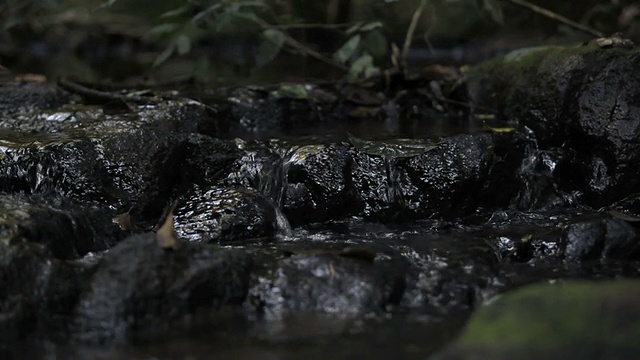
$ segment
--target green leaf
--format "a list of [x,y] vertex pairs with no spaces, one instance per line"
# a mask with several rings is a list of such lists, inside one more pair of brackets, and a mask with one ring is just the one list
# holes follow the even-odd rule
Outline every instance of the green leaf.
[[379,28],[380,28],[384,25],[380,22],[373,22],[363,25],[359,30],[362,32],[370,31]]
[[156,36],[167,34],[172,32],[176,30],[180,25],[177,23],[164,23],[159,25],[158,25],[149,30],[145,36],[151,37]]
[[235,16],[234,16],[232,11],[227,10],[221,14],[215,17],[211,23],[209,25],[213,28],[215,32],[219,32],[231,23]]
[[367,68],[375,67],[373,63],[373,57],[365,51],[364,53],[355,60],[352,64],[349,71],[349,75],[354,76],[352,77],[357,77],[361,74],[365,73]]
[[173,10],[168,11],[160,15],[159,18],[177,17],[184,14],[191,9],[191,5],[190,7],[188,3],[187,5],[182,6]]
[[376,76],[380,74],[380,68],[379,68],[375,66],[369,66],[364,69],[364,73],[363,74],[366,79]]
[[26,19],[21,16],[17,15],[12,15],[14,16],[10,16],[4,23],[3,26],[3,30],[8,30],[15,26],[23,23],[27,21]]
[[349,39],[340,49],[338,49],[334,55],[334,58],[339,62],[343,64],[347,63],[354,55],[357,51],[361,40],[361,35],[357,34]]
[[105,8],[110,7],[118,1],[116,0],[106,0],[97,6],[93,11],[95,11],[100,10]]
[[193,76],[198,76],[202,75],[208,70],[210,66],[210,62],[207,56],[201,56],[197,61],[192,71]]
[[220,8],[222,5],[221,3],[217,3],[202,11],[197,14],[192,18],[192,22],[196,23],[213,12]]
[[176,47],[176,44],[177,43],[173,42],[167,46],[163,51],[155,60],[152,66],[154,68],[160,65],[166,61],[173,53],[174,52]]
[[500,25],[504,25],[504,16],[502,6],[498,0],[483,0],[483,6],[484,10],[489,12],[493,20]]
[[346,34],[349,35],[350,35],[356,32],[362,27],[363,23],[364,22],[357,22],[346,30]]
[[365,34],[363,39],[364,47],[372,56],[377,58],[381,57],[385,55],[387,51],[387,39],[378,28]]
[[262,0],[248,0],[246,1],[241,1],[237,2],[237,5],[240,7],[264,7],[266,6],[264,1]]
[[256,58],[256,66],[261,67],[272,61],[277,55],[280,51],[284,44],[286,39],[286,35],[282,31],[275,29],[268,29],[263,31],[263,35],[264,39],[260,45],[257,51]]
[[176,40],[177,52],[180,55],[184,55],[191,51],[191,41],[189,37],[183,34],[178,36]]
[[308,88],[303,84],[282,84],[278,89],[270,92],[268,97],[275,98],[302,99],[308,99],[310,94]]

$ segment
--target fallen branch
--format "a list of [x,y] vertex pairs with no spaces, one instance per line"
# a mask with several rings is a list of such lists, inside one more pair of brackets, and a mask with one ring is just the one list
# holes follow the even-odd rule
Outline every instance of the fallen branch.
[[121,94],[93,89],[72,81],[65,78],[58,78],[58,85],[62,88],[70,92],[86,98],[90,98],[102,100],[127,102],[138,103],[143,103],[145,104],[157,102],[159,99],[156,97],[138,96],[126,94]]

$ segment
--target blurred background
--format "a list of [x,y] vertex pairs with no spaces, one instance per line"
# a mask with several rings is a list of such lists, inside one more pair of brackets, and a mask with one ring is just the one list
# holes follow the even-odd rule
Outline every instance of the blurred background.
[[[222,0],[167,0],[151,2],[147,0],[3,0],[0,5],[0,64],[14,73],[44,74],[50,81],[61,75],[88,81],[134,82],[139,81],[167,81],[184,78],[215,84],[262,83],[316,79],[367,78],[391,67],[398,67],[397,58],[406,59],[406,69],[415,71],[432,64],[455,65],[472,64],[517,48],[554,44],[575,44],[619,32],[638,43],[640,39],[640,2],[630,0],[585,0],[581,1],[523,0],[265,0],[242,1]],[[579,28],[558,19],[570,20],[583,27]]]

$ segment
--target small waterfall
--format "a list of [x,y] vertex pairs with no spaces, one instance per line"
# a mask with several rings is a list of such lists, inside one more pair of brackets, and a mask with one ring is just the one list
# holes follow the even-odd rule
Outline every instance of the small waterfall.
[[531,210],[551,207],[558,205],[572,203],[576,201],[575,194],[568,193],[559,189],[554,179],[554,173],[558,165],[566,154],[561,150],[541,150],[532,131],[529,130],[529,141],[526,145],[522,162],[518,174],[518,178],[522,184],[520,191],[514,199],[513,204],[517,209],[526,210]]
[[289,147],[277,148],[278,157],[274,159],[271,163],[264,163],[258,177],[258,191],[267,198],[274,208],[276,215],[276,224],[279,234],[287,237],[292,235],[292,230],[289,222],[282,210],[286,196],[288,181],[288,172],[291,159],[298,147]]
[[291,226],[286,216],[283,212],[280,207],[274,205],[274,209],[276,214],[276,224],[277,234],[286,237],[292,237],[293,233]]
[[386,203],[389,209],[404,209],[405,203],[404,194],[400,183],[399,174],[397,166],[397,160],[394,156],[383,155],[383,160],[386,179]]

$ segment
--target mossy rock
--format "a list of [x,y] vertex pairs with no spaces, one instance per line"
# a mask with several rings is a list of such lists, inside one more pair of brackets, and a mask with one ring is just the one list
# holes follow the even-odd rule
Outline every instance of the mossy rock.
[[573,281],[557,284],[539,284],[528,286],[502,296],[492,303],[479,309],[472,317],[461,335],[455,343],[436,358],[443,359],[612,359],[632,358],[640,352],[640,285],[640,280],[620,280],[618,281],[594,282]]

